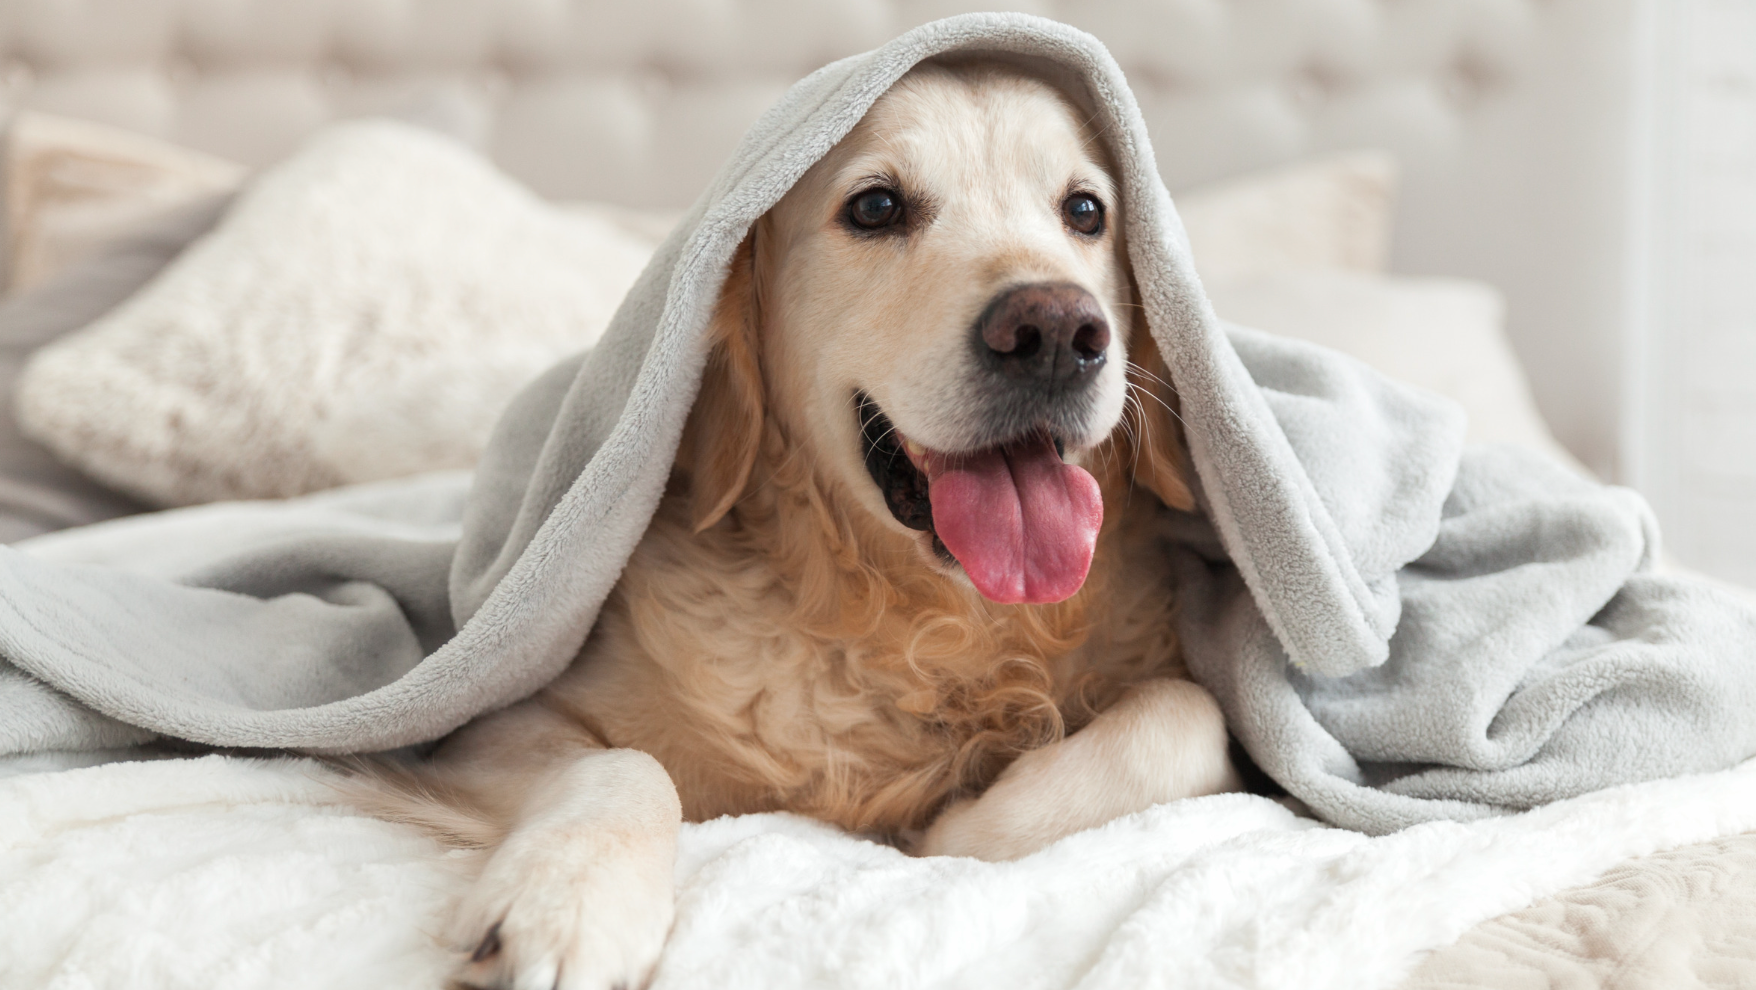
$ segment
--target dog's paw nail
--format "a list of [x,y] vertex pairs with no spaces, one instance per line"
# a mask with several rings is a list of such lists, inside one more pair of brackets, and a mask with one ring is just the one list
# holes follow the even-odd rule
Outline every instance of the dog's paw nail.
[[502,946],[500,936],[500,923],[496,922],[489,929],[481,941],[472,952],[469,960],[473,963],[478,963],[497,955],[501,950]]

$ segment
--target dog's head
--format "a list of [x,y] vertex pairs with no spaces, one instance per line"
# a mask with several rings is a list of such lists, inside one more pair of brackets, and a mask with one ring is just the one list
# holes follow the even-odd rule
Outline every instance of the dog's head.
[[716,349],[695,423],[692,479],[698,529],[714,524],[744,493],[765,426],[777,429],[813,464],[821,484],[917,545],[923,562],[948,574],[963,572],[983,595],[996,602],[1055,602],[1073,595],[1084,582],[1103,517],[1102,487],[1087,467],[1125,467],[1170,505],[1190,506],[1164,377],[1133,301],[1117,184],[1102,144],[1062,95],[1045,83],[992,64],[927,64],[912,71],[754,227],[733,265],[715,322]]

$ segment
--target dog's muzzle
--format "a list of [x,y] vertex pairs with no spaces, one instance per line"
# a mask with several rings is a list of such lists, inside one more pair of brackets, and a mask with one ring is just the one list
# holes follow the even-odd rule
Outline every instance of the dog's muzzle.
[[1043,283],[1018,286],[1001,292],[987,305],[974,328],[974,344],[978,363],[998,379],[1026,392],[1061,392],[1086,387],[1105,363],[1110,336],[1109,324],[1096,298],[1083,287],[1067,283]]
[[960,426],[967,428],[969,446],[978,447],[1004,443],[1039,429],[1064,440],[1087,437],[1095,408],[1098,378],[1106,363],[1112,330],[1099,302],[1090,291],[1071,283],[1031,283],[1000,291],[983,309],[968,333],[970,360],[965,377]]

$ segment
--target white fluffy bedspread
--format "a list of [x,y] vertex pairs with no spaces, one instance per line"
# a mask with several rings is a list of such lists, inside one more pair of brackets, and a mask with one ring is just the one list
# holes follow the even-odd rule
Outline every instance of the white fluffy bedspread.
[[[916,858],[797,817],[759,814],[684,827],[678,866],[679,918],[653,987],[1330,987],[1360,990],[1394,986],[1426,950],[1450,943],[1473,924],[1590,879],[1622,859],[1756,828],[1756,760],[1726,772],[1613,789],[1513,817],[1469,824],[1430,823],[1379,839],[1321,826],[1263,798],[1230,794],[1162,806],[1067,840],[1015,864]],[[451,960],[431,934],[473,867],[471,854],[445,851],[416,833],[336,807],[315,763],[215,757],[115,764],[0,779],[0,985],[10,990],[108,988],[438,988]]]

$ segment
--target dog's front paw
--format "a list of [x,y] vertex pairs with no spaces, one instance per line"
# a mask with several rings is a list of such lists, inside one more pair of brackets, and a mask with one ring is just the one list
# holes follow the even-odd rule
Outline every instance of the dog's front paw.
[[496,851],[455,915],[450,941],[466,956],[457,979],[467,986],[497,990],[636,990],[647,982],[659,957],[674,915],[673,846],[664,837],[609,833],[581,835],[563,827],[520,832]]
[[1024,788],[1011,788],[998,792],[992,790],[978,799],[963,799],[944,809],[913,846],[913,854],[920,856],[955,856],[997,861],[1016,859],[1036,851],[1060,836],[1064,831],[1045,819],[1040,801],[1032,799]]
[[1017,859],[1069,835],[1170,800],[1242,789],[1230,761],[1223,715],[1211,693],[1189,681],[1157,678],[1137,686],[1080,732],[1019,757],[981,797],[952,804],[934,821],[915,848],[917,855],[969,856],[993,861]]

